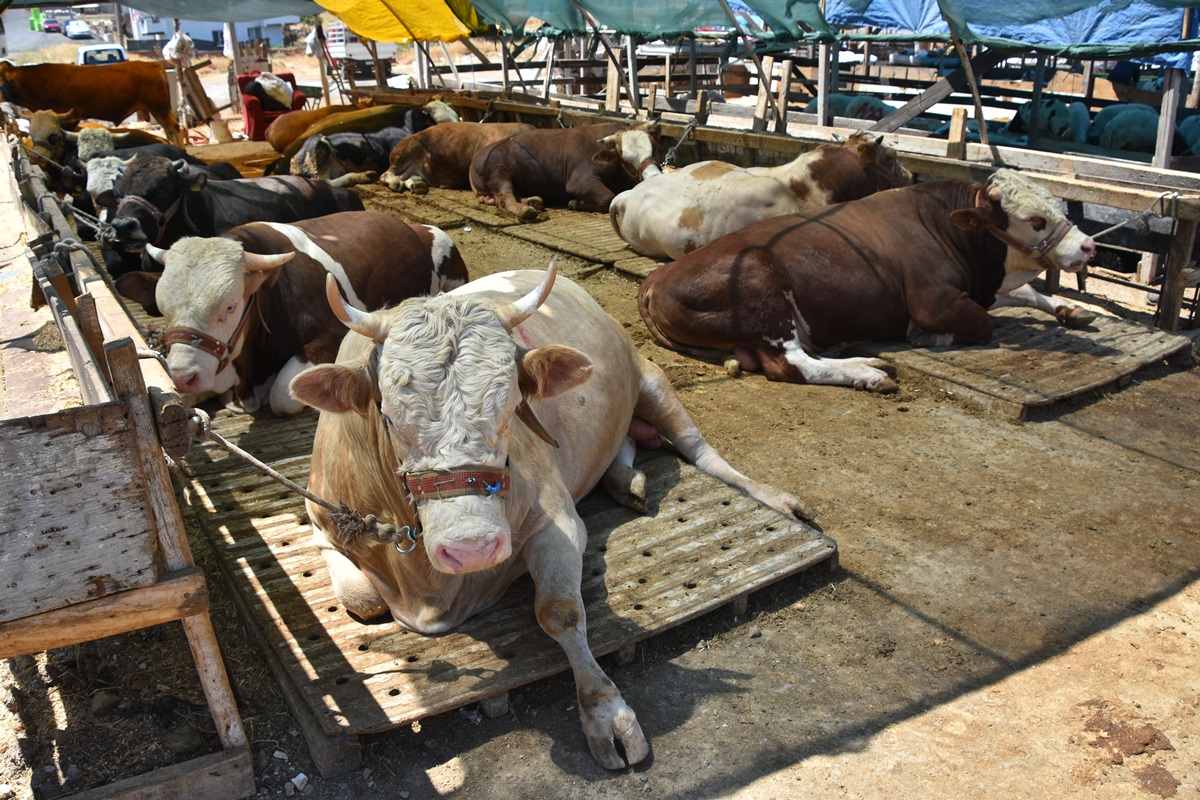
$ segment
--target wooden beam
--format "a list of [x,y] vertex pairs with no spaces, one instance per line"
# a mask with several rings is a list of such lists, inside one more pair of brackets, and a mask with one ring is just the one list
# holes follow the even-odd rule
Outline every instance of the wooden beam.
[[1192,220],[1186,221],[1181,220],[1177,228],[1168,257],[1166,274],[1162,285],[1158,312],[1157,323],[1160,328],[1172,332],[1178,330],[1184,287],[1183,269],[1191,260],[1194,243],[1197,235],[1198,223]]
[[[968,90],[967,70],[961,67],[940,80],[920,95],[868,129],[873,132],[893,132],[936,104],[943,101],[955,92]],[[976,74],[982,74],[1003,61],[1008,56],[993,50],[985,50],[969,62]]]
[[961,161],[966,156],[967,111],[966,107],[957,107],[953,109],[948,140],[947,157]]
[[11,658],[102,638],[180,619],[187,616],[206,612],[209,606],[209,598],[203,574],[198,568],[190,567],[167,574],[153,584],[0,624],[0,658]]

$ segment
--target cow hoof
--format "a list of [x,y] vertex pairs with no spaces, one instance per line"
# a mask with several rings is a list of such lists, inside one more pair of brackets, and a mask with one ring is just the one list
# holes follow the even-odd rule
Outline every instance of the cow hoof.
[[518,218],[522,221],[527,222],[536,220],[538,216],[538,210],[530,206],[525,206],[519,213]]
[[[585,733],[591,752],[598,763],[610,770],[622,769],[645,759],[649,754],[649,745],[633,711],[618,697],[604,699],[585,717],[581,707]],[[619,742],[624,752],[624,759],[615,746]]]
[[647,513],[646,496],[646,478],[644,473],[639,470],[628,468],[616,468],[615,464],[605,475],[602,480],[603,487],[613,500],[624,506],[643,514]]
[[416,195],[424,195],[429,193],[429,185],[424,181],[413,181],[409,187],[412,193]]
[[539,196],[534,196],[525,199],[525,204],[539,212],[545,211],[544,201]]
[[407,189],[405,182],[392,175],[389,173],[385,173],[382,177],[380,182],[384,184],[388,189],[394,192],[401,193]]
[[860,387],[874,393],[889,393],[896,392],[899,388],[897,383],[889,377],[882,377],[882,378],[869,382]]
[[1059,322],[1066,327],[1073,329],[1078,329],[1086,327],[1091,324],[1096,320],[1096,314],[1090,311],[1081,308],[1073,307],[1070,308],[1064,307],[1059,309],[1056,315]]
[[373,183],[379,180],[379,176],[378,172],[374,171],[369,171],[362,173],[362,183]]

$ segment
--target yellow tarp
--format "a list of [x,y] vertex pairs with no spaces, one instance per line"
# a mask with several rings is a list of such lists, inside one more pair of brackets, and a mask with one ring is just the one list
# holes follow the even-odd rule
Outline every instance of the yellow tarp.
[[414,39],[422,41],[453,41],[469,36],[471,32],[450,9],[444,0],[315,0],[323,7],[337,16],[358,36],[384,42],[411,43]]

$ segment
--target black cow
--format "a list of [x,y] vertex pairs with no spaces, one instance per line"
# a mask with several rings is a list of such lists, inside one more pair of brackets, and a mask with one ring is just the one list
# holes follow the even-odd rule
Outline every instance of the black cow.
[[[147,242],[166,249],[185,235],[211,237],[248,222],[292,222],[343,211],[363,211],[362,201],[352,190],[333,187],[323,182],[294,176],[281,176],[208,182],[206,177],[166,158],[148,157],[135,160],[120,178],[116,188],[120,200],[110,227],[112,244],[127,252],[141,254]],[[114,278],[130,270],[128,263],[109,268]]]

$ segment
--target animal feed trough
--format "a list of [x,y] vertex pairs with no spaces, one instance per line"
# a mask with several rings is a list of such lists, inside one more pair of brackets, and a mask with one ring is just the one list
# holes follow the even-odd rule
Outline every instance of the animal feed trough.
[[[312,544],[303,499],[215,444],[194,448],[186,459],[189,502],[212,541],[246,619],[260,640],[321,773],[327,777],[356,767],[359,757],[358,736],[387,730],[482,700],[485,710],[504,711],[507,692],[569,668],[564,653],[535,623],[531,582],[518,581],[500,604],[446,635],[428,637],[405,631],[393,623],[365,625],[350,617],[334,595],[323,560]],[[836,563],[836,543],[808,526],[775,511],[661,451],[643,454],[639,466],[646,474],[651,514],[640,516],[595,491],[578,506],[589,532],[589,546],[584,558],[582,594],[587,607],[589,642],[596,655],[629,650],[639,641],[731,602],[741,609],[747,594],[821,562]],[[249,417],[222,411],[213,419],[213,429],[302,486],[307,482],[316,414],[287,419]]]

